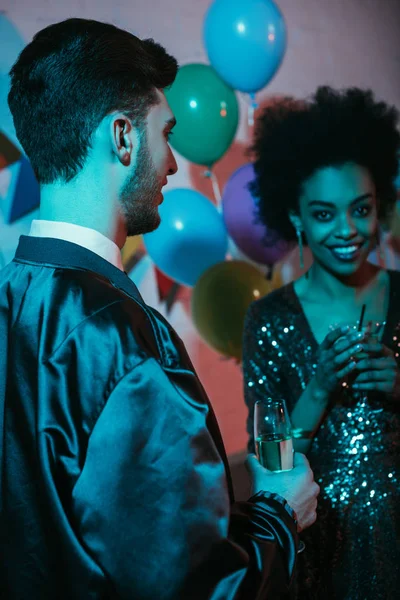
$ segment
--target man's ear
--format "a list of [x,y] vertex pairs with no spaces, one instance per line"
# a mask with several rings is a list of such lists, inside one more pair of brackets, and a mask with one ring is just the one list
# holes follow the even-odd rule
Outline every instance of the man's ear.
[[298,231],[302,232],[303,230],[303,228],[300,216],[292,211],[290,211],[289,214],[289,218],[294,228]]
[[112,150],[118,159],[123,165],[127,166],[136,161],[136,157],[139,147],[139,134],[137,128],[133,126],[130,118],[122,113],[116,113],[112,115],[110,122]]

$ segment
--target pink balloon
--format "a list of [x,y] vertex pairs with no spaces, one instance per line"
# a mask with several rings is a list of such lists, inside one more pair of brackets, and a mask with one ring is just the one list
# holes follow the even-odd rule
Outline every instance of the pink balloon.
[[256,222],[256,203],[248,188],[249,183],[254,180],[255,176],[253,165],[249,163],[236,170],[228,181],[224,190],[222,199],[223,215],[226,227],[231,237],[239,248],[250,258],[259,263],[272,265],[279,260],[291,249],[293,245],[280,238],[272,229],[276,242],[271,246],[266,246],[264,240],[266,231],[264,226]]

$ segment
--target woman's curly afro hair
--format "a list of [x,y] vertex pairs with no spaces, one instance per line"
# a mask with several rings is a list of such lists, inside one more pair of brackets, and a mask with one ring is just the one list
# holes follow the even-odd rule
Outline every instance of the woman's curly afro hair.
[[[258,120],[254,143],[250,150],[254,163],[256,177],[250,188],[257,202],[257,220],[289,241],[296,239],[295,231],[289,219],[289,211],[298,212],[298,203],[303,182],[320,168],[352,162],[364,167],[368,170],[375,184],[379,203],[379,217],[382,221],[387,218],[395,204],[396,194],[394,183],[397,174],[400,145],[400,135],[397,128],[399,114],[396,108],[375,100],[372,91],[353,88],[340,91],[325,86],[319,88],[309,101],[301,102],[289,97],[265,109]],[[269,238],[267,233],[265,243],[273,245],[275,235]]]

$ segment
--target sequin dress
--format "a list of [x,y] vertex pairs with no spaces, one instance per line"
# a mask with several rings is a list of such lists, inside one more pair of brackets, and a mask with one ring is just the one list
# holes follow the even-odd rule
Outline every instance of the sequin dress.
[[[400,597],[400,400],[391,400],[384,394],[369,394],[367,398],[357,400],[342,388],[331,405],[314,439],[308,455],[315,477],[321,488],[317,523],[301,534],[307,548],[298,557],[297,600],[393,600]],[[270,396],[286,399],[290,411],[315,373],[318,347],[292,283],[252,304],[247,315],[244,334],[243,363],[245,398],[249,411],[248,423],[249,449],[254,452],[253,423],[254,401]],[[388,313],[382,341],[388,347],[392,348],[400,364],[400,273],[390,272],[390,292]]]

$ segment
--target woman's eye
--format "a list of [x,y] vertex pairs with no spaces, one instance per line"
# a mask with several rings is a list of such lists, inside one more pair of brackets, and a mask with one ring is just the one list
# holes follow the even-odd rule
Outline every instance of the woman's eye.
[[357,216],[367,216],[371,211],[371,207],[367,205],[363,206],[361,206],[357,207],[355,213],[356,211]]
[[315,211],[313,214],[314,218],[320,221],[326,221],[330,219],[332,215],[331,214],[330,212],[325,210],[320,210],[322,211]]

